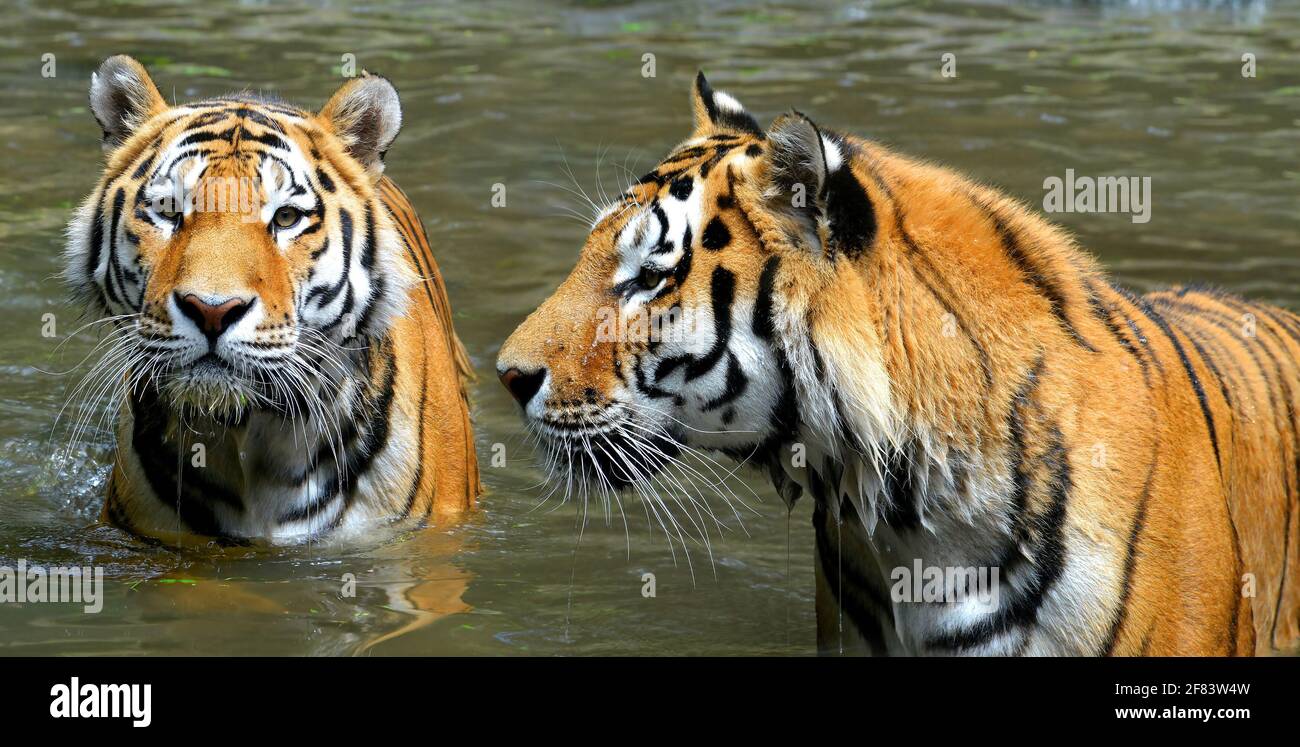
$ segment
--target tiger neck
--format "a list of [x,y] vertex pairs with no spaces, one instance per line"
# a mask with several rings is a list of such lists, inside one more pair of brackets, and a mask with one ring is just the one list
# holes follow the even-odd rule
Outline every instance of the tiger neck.
[[[854,318],[847,320],[814,297],[788,319],[783,349],[800,403],[799,426],[781,461],[782,473],[806,492],[837,522],[851,512],[871,539],[884,526],[886,531],[923,529],[931,536],[977,532],[1000,540],[1009,536],[1012,484],[1002,452],[1002,438],[988,436],[989,426],[998,431],[1017,383],[986,381],[983,366],[957,347],[966,341],[944,332],[951,320],[938,316],[935,330],[921,329],[918,320],[935,317],[923,292],[904,265],[885,257],[843,269],[825,295],[855,299]],[[990,354],[996,361],[1021,354],[994,349]]]
[[172,507],[197,534],[220,537],[313,535],[334,526],[333,517],[342,515],[335,504],[351,501],[355,487],[349,480],[361,461],[372,457],[373,438],[364,415],[387,406],[378,400],[392,391],[394,366],[389,339],[344,358],[340,363],[347,373],[332,380],[318,377],[308,394],[279,404],[274,408],[248,409],[233,419],[216,417],[169,405],[154,387],[146,387],[132,397],[130,439],[157,500]]

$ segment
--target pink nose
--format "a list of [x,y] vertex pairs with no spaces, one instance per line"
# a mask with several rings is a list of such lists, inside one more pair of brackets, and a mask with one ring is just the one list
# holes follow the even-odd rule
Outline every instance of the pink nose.
[[183,314],[194,322],[209,340],[214,340],[241,318],[252,304],[239,298],[232,298],[216,305],[210,304],[192,294],[182,296],[178,293],[176,297],[177,304]]

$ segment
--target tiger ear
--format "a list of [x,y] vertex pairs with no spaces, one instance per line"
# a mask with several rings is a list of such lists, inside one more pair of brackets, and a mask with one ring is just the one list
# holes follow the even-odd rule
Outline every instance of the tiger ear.
[[765,191],[777,210],[791,214],[814,229],[823,213],[824,191],[829,171],[825,146],[820,130],[810,119],[798,112],[778,116],[768,131],[768,187]]
[[116,55],[105,60],[92,75],[89,98],[91,110],[103,133],[103,148],[110,152],[127,140],[138,128],[155,115],[166,110],[168,106],[151,78],[141,63],[127,55]]
[[336,134],[342,141],[347,151],[377,179],[384,170],[383,157],[400,131],[402,116],[400,101],[395,87],[384,77],[364,72],[361,76],[351,80],[340,87],[320,111],[318,116],[330,124]]
[[748,113],[740,102],[725,92],[714,91],[701,71],[697,73],[692,92],[692,108],[694,113],[695,135],[700,136],[723,133],[746,134],[763,137],[763,130],[754,117]]
[[827,243],[826,251],[853,253],[869,246],[876,234],[875,213],[867,191],[854,174],[847,160],[847,143],[838,136],[822,132],[815,122],[796,111],[778,118],[768,130],[769,149],[766,194],[773,209],[791,215],[802,229]]

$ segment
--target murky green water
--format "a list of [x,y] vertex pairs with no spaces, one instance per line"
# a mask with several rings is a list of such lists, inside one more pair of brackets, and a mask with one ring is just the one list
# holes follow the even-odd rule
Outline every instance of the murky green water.
[[[0,564],[101,564],[109,575],[103,612],[93,616],[59,604],[0,605],[0,653],[404,654],[805,654],[814,650],[810,508],[802,504],[791,517],[761,480],[750,483],[762,499],[744,528],[692,553],[693,572],[631,506],[628,543],[621,520],[596,516],[578,544],[573,505],[534,509],[540,494],[514,408],[490,370],[500,341],[567,273],[586,230],[564,214],[576,207],[566,166],[589,193],[648,170],[690,128],[686,92],[697,67],[766,120],[789,107],[968,172],[1037,205],[1045,176],[1150,175],[1154,192],[1151,222],[1135,226],[1126,215],[1057,215],[1126,282],[1141,288],[1195,278],[1300,309],[1300,9],[1278,2],[1043,3],[1020,8],[989,4],[860,2],[845,4],[652,3],[648,4],[493,2],[430,10],[418,2],[361,11],[352,3],[9,2],[0,49],[0,525]],[[180,100],[248,87],[316,106],[337,86],[342,54],[390,77],[401,90],[406,124],[388,163],[423,215],[452,295],[458,328],[482,376],[475,413],[488,493],[476,518],[453,531],[431,530],[377,547],[181,555],[142,546],[95,521],[112,446],[108,431],[94,427],[66,461],[50,461],[68,435],[50,429],[79,374],[50,375],[76,366],[95,341],[84,334],[53,350],[78,325],[56,279],[62,227],[99,169],[98,134],[84,102],[90,73],[103,57],[122,51],[146,62],[164,93]],[[940,76],[943,53],[955,53],[958,78]],[[1242,78],[1242,53],[1255,54],[1258,77]],[[642,597],[642,573],[656,574],[656,597]],[[491,208],[493,184],[506,185],[507,206]],[[57,318],[58,337],[42,337],[42,314]],[[56,77],[41,77],[44,53],[55,54]],[[356,597],[341,596],[346,572],[357,577]],[[656,78],[642,78],[645,53],[655,54]],[[505,444],[506,467],[490,466],[496,443]]]

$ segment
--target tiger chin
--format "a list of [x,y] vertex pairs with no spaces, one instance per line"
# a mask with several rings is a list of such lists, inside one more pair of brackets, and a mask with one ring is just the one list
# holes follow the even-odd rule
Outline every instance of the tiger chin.
[[[583,496],[631,486],[654,501],[689,484],[655,483],[676,466],[683,448],[718,452],[765,469],[789,506],[807,494],[813,505],[818,646],[824,652],[925,655],[1233,655],[1295,650],[1300,621],[1297,440],[1300,387],[1300,317],[1212,290],[1186,287],[1139,296],[1114,283],[1064,232],[995,190],[867,140],[822,128],[800,112],[780,116],[765,131],[734,97],[712,89],[701,74],[692,91],[695,132],[597,218],[571,274],[515,331],[499,353],[498,372],[541,441],[556,480],[588,481]],[[995,570],[996,594],[969,594],[970,578],[944,569]],[[935,595],[898,594],[909,571],[939,579]],[[611,311],[615,316],[655,320],[600,332]]]
[[68,226],[65,280],[109,332],[87,390],[112,392],[121,403],[102,519],[142,537],[170,544],[282,544],[355,536],[374,526],[405,527],[453,518],[472,506],[480,489],[467,397],[469,360],[452,327],[448,299],[421,223],[406,196],[384,173],[383,157],[399,132],[402,114],[397,92],[385,78],[367,73],[348,81],[315,113],[263,96],[240,94],[169,106],[144,68],[129,56],[106,59],[92,78],[89,104],[103,135],[106,164],[101,179]]

